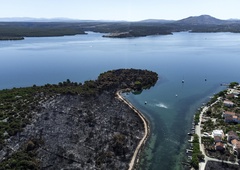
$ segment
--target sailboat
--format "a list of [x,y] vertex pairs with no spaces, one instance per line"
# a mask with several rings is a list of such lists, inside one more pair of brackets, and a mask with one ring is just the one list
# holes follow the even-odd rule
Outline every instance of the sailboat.
[[183,76],[182,83],[184,83],[184,78]]

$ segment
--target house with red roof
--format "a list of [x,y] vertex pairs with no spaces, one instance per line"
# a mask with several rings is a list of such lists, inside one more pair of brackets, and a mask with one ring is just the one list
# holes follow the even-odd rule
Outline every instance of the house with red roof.
[[224,118],[225,118],[229,116],[235,116],[237,114],[235,112],[225,111],[224,111],[222,115]]
[[225,147],[223,143],[221,142],[217,142],[215,145],[215,150],[220,151],[221,151],[221,152],[225,150]]
[[227,134],[227,139],[230,144],[231,142],[231,141],[235,139],[235,140],[239,140],[239,138],[236,132],[232,131],[229,131]]
[[233,107],[234,105],[234,103],[232,101],[228,100],[224,100],[223,102],[224,106],[229,107]]
[[240,153],[240,141],[239,141],[235,139],[234,138],[231,142],[232,146],[233,144],[233,148],[234,152],[236,152],[238,156]]

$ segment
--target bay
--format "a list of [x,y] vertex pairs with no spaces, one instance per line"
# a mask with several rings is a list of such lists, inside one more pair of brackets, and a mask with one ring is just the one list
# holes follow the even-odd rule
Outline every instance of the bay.
[[[50,83],[56,84],[67,79],[72,81],[83,82],[90,79],[96,79],[99,74],[112,69],[125,68],[133,68],[148,69],[159,73],[159,80],[156,85],[152,88],[143,92],[139,95],[128,94],[124,96],[129,100],[144,113],[151,123],[151,134],[140,159],[140,169],[182,169],[181,162],[184,157],[184,149],[187,143],[187,134],[191,128],[191,124],[192,118],[196,110],[203,102],[207,102],[210,96],[225,88],[219,84],[235,81],[240,81],[240,69],[239,65],[240,61],[240,34],[228,33],[194,33],[182,32],[164,36],[152,36],[136,38],[115,39],[103,38],[102,34],[89,32],[88,35],[67,36],[59,37],[27,38],[22,41],[0,41],[0,89],[16,87],[31,86],[34,84],[39,85]],[[146,105],[143,103],[147,101]]]

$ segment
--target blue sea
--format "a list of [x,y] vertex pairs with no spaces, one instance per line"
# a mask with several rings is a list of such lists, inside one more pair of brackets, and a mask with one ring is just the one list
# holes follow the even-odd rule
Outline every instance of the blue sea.
[[[227,83],[235,81],[240,82],[240,34],[228,33],[195,33],[181,32],[170,35],[119,39],[103,38],[102,34],[90,32],[86,35],[69,36],[57,37],[27,38],[22,41],[0,41],[0,89],[30,86],[34,84],[39,85],[50,83],[56,84],[67,79],[76,82],[83,82],[90,79],[96,79],[99,74],[112,69],[127,68],[148,69],[158,73],[159,79],[156,85],[150,89],[143,91],[140,95],[125,94],[125,97],[135,105],[138,109],[142,111],[151,123],[151,134],[144,150],[141,155],[139,169],[160,170],[182,170],[181,162],[185,156],[184,150],[187,144],[187,133],[190,131],[192,119],[196,109],[209,100],[210,97],[224,88],[219,84]],[[144,104],[146,100],[148,104]]]

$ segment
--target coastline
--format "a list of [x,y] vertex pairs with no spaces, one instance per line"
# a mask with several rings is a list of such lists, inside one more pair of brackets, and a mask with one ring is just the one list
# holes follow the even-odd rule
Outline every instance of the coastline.
[[202,120],[203,114],[207,111],[209,107],[211,107],[217,103],[218,103],[220,99],[219,97],[216,101],[209,106],[204,106],[201,111],[200,114],[199,118],[199,122],[196,126],[195,124],[195,131],[196,129],[195,133],[199,136],[199,144],[200,150],[204,156],[204,160],[206,161],[202,162],[199,162],[199,170],[205,170],[207,162],[210,161],[216,161],[215,159],[211,158],[206,155],[204,145],[202,144],[201,137],[202,134],[201,129]]
[[[205,111],[206,113],[206,111],[208,108],[206,105],[201,111],[199,118],[199,122],[195,127],[195,131],[196,129],[195,133],[199,136],[199,142],[200,150],[203,154],[204,156],[204,160],[206,159],[206,156],[203,145],[201,143],[201,126],[202,116]],[[206,166],[207,161],[204,161],[205,162],[200,162],[199,165],[199,170],[204,170]]]
[[129,164],[129,166],[128,170],[132,170],[136,164],[137,162],[138,164],[139,159],[139,155],[141,151],[141,150],[145,144],[147,139],[148,139],[149,133],[150,135],[150,131],[149,122],[148,121],[142,113],[131,104],[131,103],[121,96],[121,92],[122,94],[123,90],[118,90],[116,94],[118,99],[122,101],[126,104],[140,117],[143,122],[144,126],[144,135],[142,139],[140,141],[136,149],[135,150],[135,151]]
[[205,149],[204,143],[203,145],[202,142],[201,136],[203,135],[202,131],[201,124],[202,126],[203,114],[207,112],[207,110],[215,105],[220,102],[221,98],[222,97],[218,97],[217,100],[208,106],[204,106],[202,109],[200,113],[199,119],[199,123],[196,125],[195,126],[195,130],[196,128],[195,135],[196,133],[199,137],[199,146],[200,150],[204,156],[204,160],[203,162],[199,162],[199,170],[206,170],[204,169],[208,168],[208,162],[217,163],[222,163],[220,164],[226,163],[224,164],[238,165],[238,163],[234,162],[236,163],[229,161],[224,160],[226,161],[224,161],[216,158],[210,157],[206,154]]

